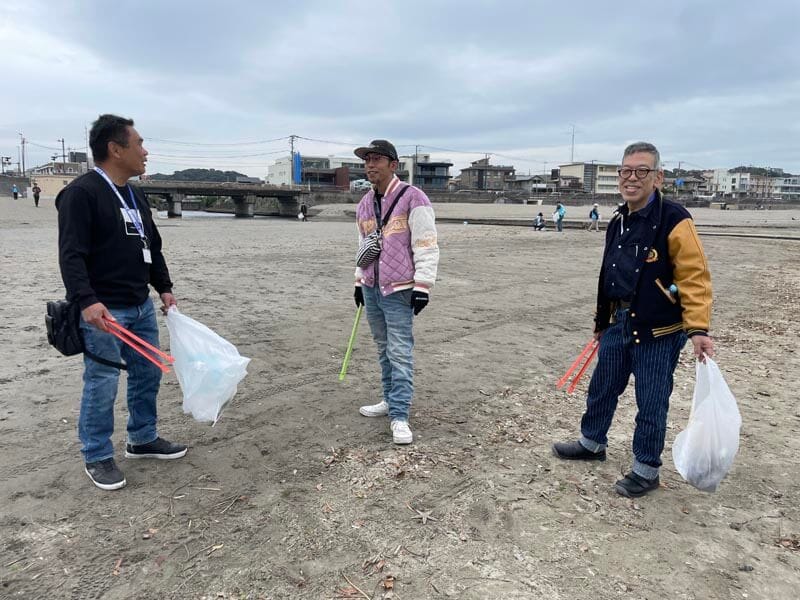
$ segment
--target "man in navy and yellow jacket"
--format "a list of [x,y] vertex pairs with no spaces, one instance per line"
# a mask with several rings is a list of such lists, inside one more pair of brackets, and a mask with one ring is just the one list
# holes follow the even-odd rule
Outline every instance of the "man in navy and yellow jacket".
[[591,379],[579,441],[554,443],[553,452],[560,458],[574,460],[606,460],[607,436],[619,398],[633,373],[638,410],[633,441],[634,462],[631,472],[616,483],[615,490],[626,497],[637,497],[659,487],[660,457],[664,447],[669,399],[673,386],[673,374],[687,337],[691,339],[695,356],[700,360],[713,355],[714,345],[708,334],[712,299],[710,276],[704,252],[690,215],[682,206],[664,198],[660,190],[663,179],[659,153],[653,144],[639,142],[626,147],[619,173],[619,188],[625,203],[609,223],[598,287],[595,337],[599,340],[598,363]]

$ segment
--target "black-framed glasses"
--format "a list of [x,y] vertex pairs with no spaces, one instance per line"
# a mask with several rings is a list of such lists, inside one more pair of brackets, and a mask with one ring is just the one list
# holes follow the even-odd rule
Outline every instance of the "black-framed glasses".
[[634,175],[635,173],[636,179],[643,179],[649,175],[652,172],[657,171],[654,169],[643,167],[638,167],[634,169],[626,167],[617,170],[619,176],[623,179],[629,179],[633,173]]

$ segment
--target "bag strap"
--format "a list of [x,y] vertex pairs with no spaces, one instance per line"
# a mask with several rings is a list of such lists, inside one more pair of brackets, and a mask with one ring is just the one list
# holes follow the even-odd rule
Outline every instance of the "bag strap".
[[123,363],[119,363],[112,361],[108,360],[98,356],[84,348],[83,354],[89,358],[101,364],[123,370],[128,370],[127,364]]
[[406,185],[398,194],[385,215],[382,220],[381,227],[377,230],[381,231],[383,227],[385,227],[393,210],[400,199],[403,195],[412,185]]

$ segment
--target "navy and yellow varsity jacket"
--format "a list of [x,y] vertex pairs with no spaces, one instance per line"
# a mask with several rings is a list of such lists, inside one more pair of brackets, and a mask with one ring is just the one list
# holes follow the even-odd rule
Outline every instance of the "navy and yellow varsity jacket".
[[[635,343],[642,343],[683,330],[689,335],[708,334],[712,300],[711,280],[704,252],[691,216],[684,207],[666,198],[657,190],[653,202],[657,203],[647,216],[648,224],[640,239],[632,240],[628,246],[635,279],[634,293],[631,300],[629,320]],[[628,207],[624,204],[608,224],[603,262],[598,283],[597,308],[594,331],[602,331],[612,323],[618,302],[608,298],[604,291],[604,278],[608,269],[607,258],[617,230],[628,216]],[[674,295],[668,291],[672,283],[678,287],[678,294]]]

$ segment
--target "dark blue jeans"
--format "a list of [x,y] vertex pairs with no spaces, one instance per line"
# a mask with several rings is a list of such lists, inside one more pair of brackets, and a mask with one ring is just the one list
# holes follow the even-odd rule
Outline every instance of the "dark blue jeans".
[[687,339],[685,333],[681,332],[658,338],[648,343],[636,344],[630,330],[628,311],[617,311],[617,322],[606,330],[601,337],[597,364],[590,382],[587,400],[587,408],[581,423],[581,442],[588,450],[597,451],[607,446],[607,436],[620,396],[626,388],[631,374],[635,377],[635,393],[638,410],[633,440],[634,472],[650,480],[658,475],[665,439],[669,400],[673,387],[673,375],[681,351]]
[[408,420],[413,394],[413,310],[410,304],[412,290],[404,290],[383,296],[378,285],[372,287],[362,286],[367,316],[371,331],[377,347],[381,371],[383,398],[389,406],[389,416],[392,420],[397,419]]
[[[160,384],[161,370],[115,337],[91,326],[81,319],[81,328],[87,349],[97,356],[116,362],[124,361],[127,365],[127,400],[129,416],[127,426],[128,443],[138,445],[152,442],[158,437],[156,427],[157,414],[156,399]],[[85,462],[93,462],[113,457],[114,451],[111,438],[114,428],[114,406],[117,392],[120,370],[97,362],[84,356],[84,386],[81,401],[79,421],[79,437]],[[130,307],[109,309],[119,324],[158,348],[158,330],[153,302],[149,298],[143,305]]]

